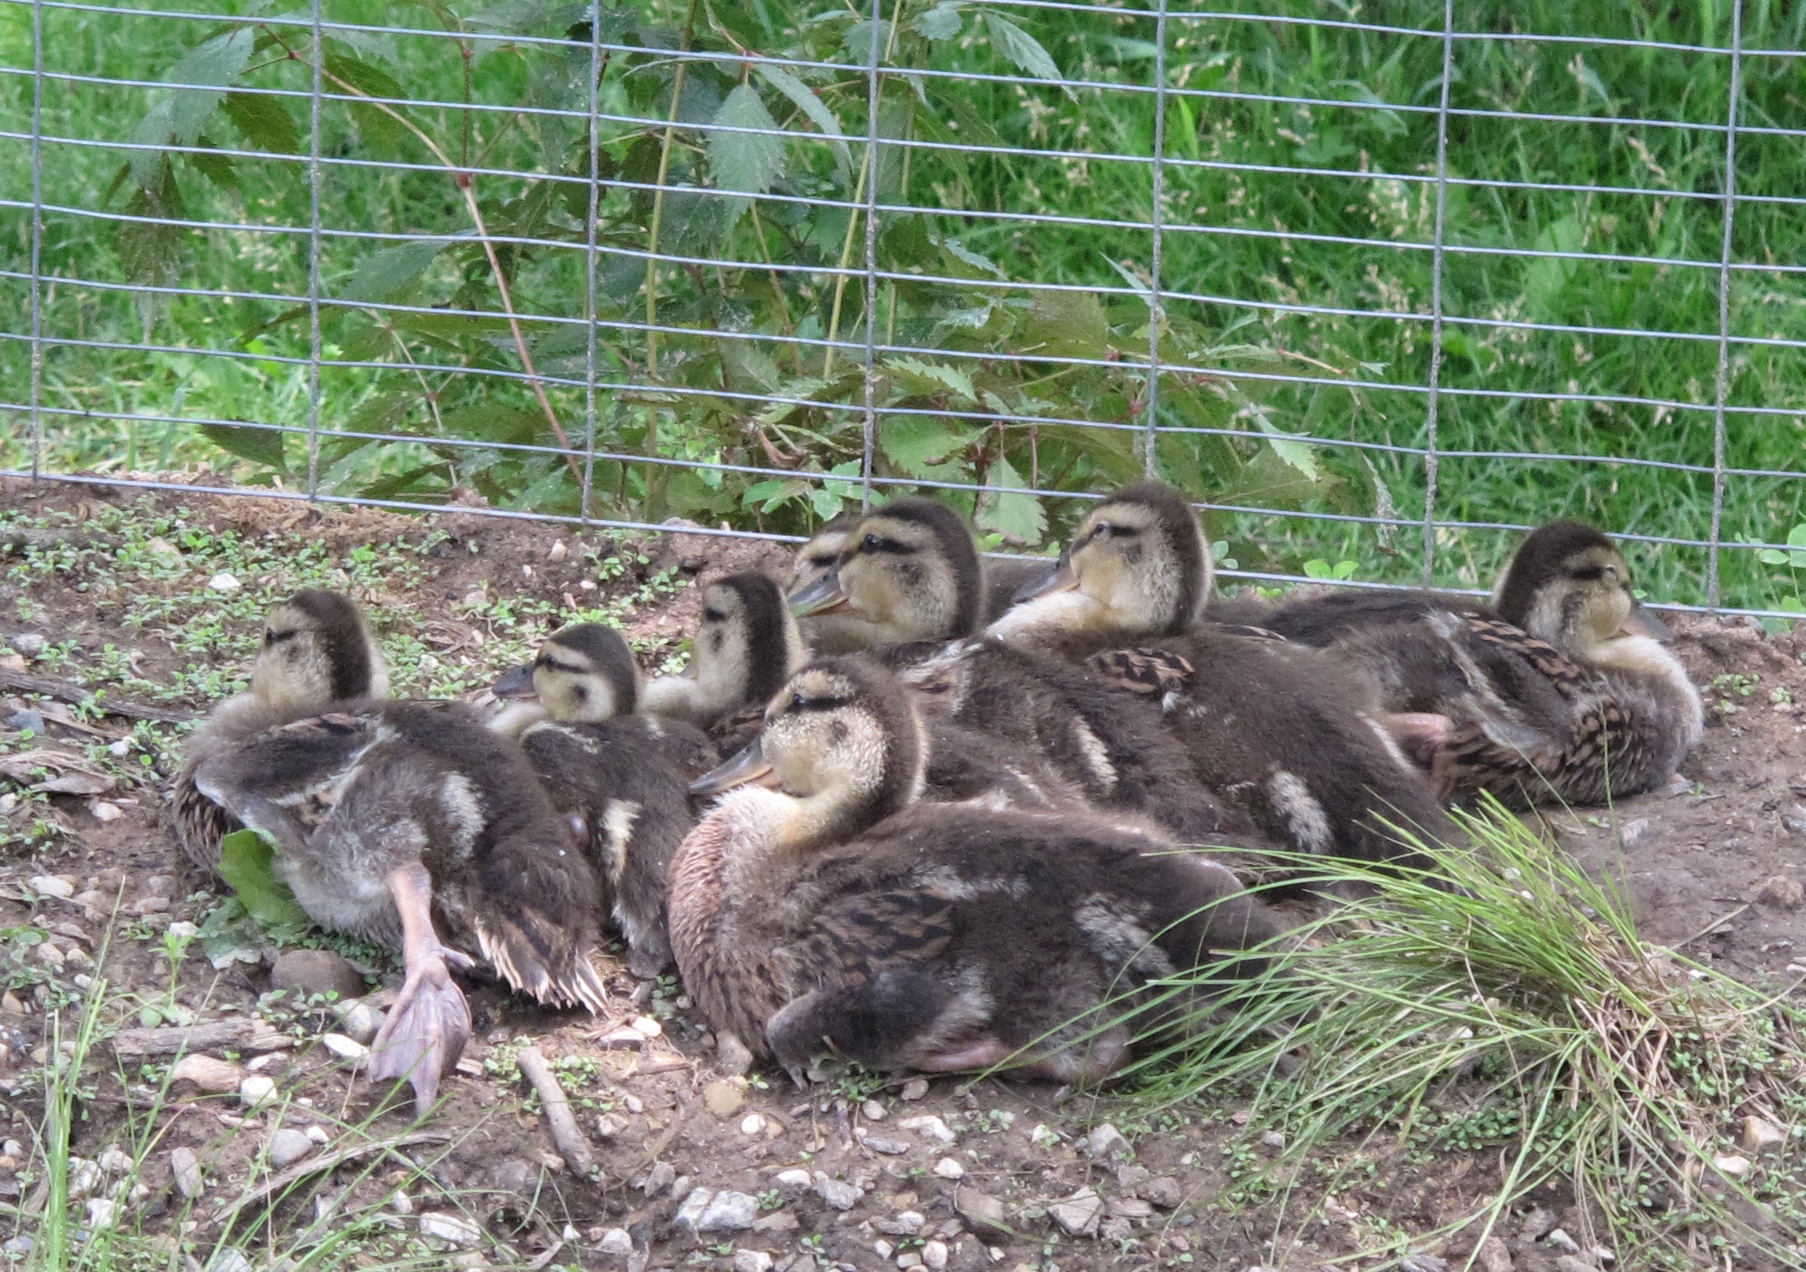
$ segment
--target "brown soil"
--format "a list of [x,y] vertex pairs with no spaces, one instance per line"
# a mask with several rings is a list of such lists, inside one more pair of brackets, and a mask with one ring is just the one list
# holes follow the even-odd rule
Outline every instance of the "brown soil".
[[[104,1042],[92,1052],[72,1152],[95,1162],[111,1147],[145,1156],[123,1225],[186,1246],[204,1262],[222,1240],[243,1249],[256,1268],[362,1221],[354,1263],[415,1252],[442,1266],[730,1267],[738,1272],[914,1266],[913,1259],[958,1269],[1158,1267],[1313,1269],[1391,1237],[1403,1248],[1498,1186],[1496,1153],[1440,1153],[1427,1165],[1383,1154],[1332,1192],[1300,1188],[1286,1209],[1224,1203],[1239,1161],[1226,1147],[1244,1134],[1235,1102],[1201,1094],[1186,1108],[1155,1116],[1120,1099],[1029,1083],[842,1079],[803,1093],[774,1072],[737,1079],[714,1070],[712,1040],[686,1015],[678,986],[641,983],[617,969],[618,1012],[606,1020],[541,1010],[478,984],[471,995],[477,1039],[424,1131],[442,1137],[307,1172],[346,1147],[410,1134],[411,1103],[381,1099],[318,1041],[330,1013],[267,1011],[289,1034],[287,1046],[238,1060],[275,1079],[280,1115],[177,1083],[151,1117],[162,1069],[115,1066]],[[1806,742],[1806,643],[1737,622],[1682,621],[1678,647],[1712,706],[1705,740],[1672,787],[1602,810],[1548,818],[1563,845],[1590,868],[1622,880],[1644,935],[1783,993],[1806,972]],[[51,796],[58,836],[0,859],[0,940],[25,927],[47,933],[61,960],[11,945],[43,972],[0,1003],[0,1136],[25,1148],[24,1160],[0,1159],[0,1240],[41,1232],[42,1062],[79,1013],[57,996],[82,977],[106,977],[108,1028],[131,1024],[140,1004],[186,1007],[201,1022],[250,1014],[270,984],[266,964],[210,965],[194,946],[172,974],[161,954],[170,922],[202,920],[218,898],[188,889],[161,819],[163,753],[143,778],[101,793]],[[773,545],[689,535],[630,545],[563,527],[461,514],[422,518],[249,498],[148,495],[64,484],[0,484],[0,511],[85,513],[119,502],[148,517],[181,508],[207,528],[324,544],[336,557],[365,544],[444,531],[411,585],[364,597],[389,631],[406,626],[442,659],[482,664],[496,632],[471,610],[470,593],[532,597],[566,609],[625,593],[669,566],[686,578],[782,564]],[[119,585],[104,542],[68,572],[0,584],[0,641],[24,631],[76,646],[52,671],[14,659],[13,670],[87,680],[109,644],[131,643],[138,677],[165,684],[190,661],[157,628],[121,629],[143,593]],[[510,1064],[511,1046],[528,1039],[560,1059],[600,1169],[587,1181],[567,1170]],[[130,720],[75,714],[0,689],[0,748],[20,749],[4,720],[24,706],[46,714],[49,747],[76,750],[127,738]],[[1555,1272],[1561,1251],[1538,1236],[1579,1222],[1557,1189],[1500,1234],[1517,1270]],[[265,1146],[279,1127],[323,1130],[327,1145],[291,1169],[293,1186],[236,1213],[228,1207],[275,1176]],[[757,1197],[752,1229],[696,1235],[677,1220],[693,1188]],[[695,588],[632,615],[632,635],[674,642],[694,619]],[[192,1204],[173,1187],[171,1150],[192,1149],[206,1171],[205,1192]],[[1101,1201],[1096,1221],[1074,1236],[1049,1208],[1089,1187]],[[1473,1235],[1415,1248],[1461,1265]],[[103,1163],[97,1184],[70,1207],[81,1225],[112,1180]],[[597,561],[618,551],[633,567],[593,589]],[[1701,1267],[1773,1267],[1703,1249]],[[65,878],[76,898],[39,896],[46,875]],[[1125,1132],[1126,1145],[1086,1141],[1106,1121]],[[637,1046],[622,1031],[650,1019],[661,1028]],[[1001,1203],[1001,1226],[973,1216],[987,1197]],[[820,1179],[854,1185],[834,1208]],[[18,800],[5,817],[41,816],[43,805]],[[423,1213],[467,1216],[469,1232],[429,1219]],[[281,573],[245,584],[281,594]],[[25,786],[0,772],[0,797]]]

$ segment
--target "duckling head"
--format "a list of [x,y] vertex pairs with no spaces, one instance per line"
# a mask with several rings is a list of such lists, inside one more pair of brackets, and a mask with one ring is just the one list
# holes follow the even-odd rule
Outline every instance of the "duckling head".
[[800,618],[847,612],[872,625],[873,644],[942,640],[972,635],[983,613],[984,577],[970,529],[955,511],[927,498],[904,498],[870,512],[846,530],[843,545],[834,567],[790,595],[791,610]]
[[1574,658],[1592,662],[1613,643],[1628,638],[1667,638],[1666,627],[1640,606],[1632,590],[1632,576],[1622,553],[1605,533],[1577,521],[1559,520],[1540,527],[1524,540],[1495,589],[1494,605],[1501,617]]
[[777,582],[760,572],[744,572],[719,580],[703,590],[700,623],[694,639],[692,663],[702,699],[715,711],[726,711],[744,704],[766,704],[808,657],[798,628]]
[[572,625],[546,639],[534,662],[506,674],[492,689],[499,698],[536,699],[547,717],[564,723],[598,723],[636,710],[640,689],[640,671],[629,647],[618,631],[603,624]]
[[266,618],[263,644],[252,669],[252,695],[265,706],[281,709],[306,707],[335,701],[388,696],[388,677],[383,656],[368,631],[356,606],[345,596],[323,589],[303,589],[274,607]]
[[1096,506],[1075,529],[1059,568],[988,629],[990,635],[1009,641],[1047,630],[1106,630],[1128,636],[1162,636],[1180,633],[1199,621],[1212,586],[1210,558],[1196,514],[1179,490],[1158,482],[1143,482],[1123,488]]
[[784,837],[789,840],[815,842],[845,838],[913,804],[921,795],[927,743],[909,692],[883,668],[859,657],[839,657],[812,662],[792,676],[769,705],[760,737],[733,759],[691,785],[692,794],[713,794],[751,781],[774,787],[791,801]]

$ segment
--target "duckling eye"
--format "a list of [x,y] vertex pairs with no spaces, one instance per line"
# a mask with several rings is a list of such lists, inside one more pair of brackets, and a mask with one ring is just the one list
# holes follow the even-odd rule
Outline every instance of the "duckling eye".
[[265,645],[276,645],[292,639],[297,635],[297,629],[288,629],[281,631],[270,628],[265,631]]
[[911,551],[908,545],[875,533],[867,533],[858,545],[861,552],[904,554]]
[[716,623],[725,622],[728,616],[725,612],[714,608],[704,608],[701,619],[706,623]]
[[1597,581],[1606,576],[1610,567],[1590,567],[1573,571],[1570,577],[1576,581]]

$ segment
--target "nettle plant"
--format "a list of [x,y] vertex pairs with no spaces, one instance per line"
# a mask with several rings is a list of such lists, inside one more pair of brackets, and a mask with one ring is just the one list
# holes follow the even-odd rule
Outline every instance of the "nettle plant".
[[[1055,538],[1069,516],[1022,490],[1098,490],[1142,476],[1147,377],[1150,311],[1145,270],[1107,257],[1127,294],[1020,287],[998,243],[1033,261],[1027,233],[1089,234],[1089,227],[1013,227],[960,214],[1007,208],[1020,161],[969,148],[1029,146],[1035,119],[1079,100],[1021,11],[935,0],[897,0],[879,27],[878,165],[867,150],[871,22],[849,7],[816,11],[704,1],[604,7],[593,33],[588,4],[513,0],[472,12],[438,0],[415,0],[403,25],[438,24],[446,40],[329,28],[316,49],[306,23],[243,19],[211,29],[165,76],[174,88],[149,109],[116,187],[128,213],[180,221],[201,196],[275,201],[290,224],[307,224],[309,164],[256,164],[209,152],[225,148],[311,154],[309,100],[253,90],[324,88],[319,152],[334,159],[410,165],[327,206],[334,219],[424,235],[401,243],[331,236],[321,255],[324,424],[331,429],[313,464],[314,479],[336,493],[438,502],[467,487],[499,506],[576,514],[588,485],[591,513],[656,520],[675,515],[775,530],[806,530],[860,494],[868,326],[875,346],[876,473],[896,481],[1003,487],[1000,493],[947,492],[995,536],[1025,546]],[[1254,372],[1301,368],[1289,354],[1167,308],[1157,338],[1166,371],[1159,382],[1158,470],[1200,500],[1290,508],[1326,500],[1343,483],[1296,434],[1347,399],[1330,366],[1297,426],[1283,429]],[[165,284],[205,269],[200,236],[168,224],[125,222],[117,246],[129,277]],[[307,357],[315,309],[250,301],[227,311],[245,350]],[[300,442],[268,427],[211,425],[210,439],[276,478],[298,459]],[[876,225],[877,286],[867,311],[865,206],[873,186],[883,209]],[[593,370],[597,451],[620,457],[583,463]],[[1029,86],[975,84],[957,71],[1008,72]],[[479,108],[486,96],[559,115]],[[1135,93],[1112,107],[1151,114],[1150,95]],[[323,177],[352,191],[353,174],[335,165]],[[1139,165],[1123,181],[1152,181]]]

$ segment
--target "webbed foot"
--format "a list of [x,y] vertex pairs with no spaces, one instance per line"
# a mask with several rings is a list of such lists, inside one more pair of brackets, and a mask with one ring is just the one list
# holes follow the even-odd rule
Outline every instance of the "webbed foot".
[[424,1116],[435,1102],[440,1079],[457,1064],[471,1031],[470,1013],[464,994],[450,977],[450,963],[468,967],[472,960],[455,951],[441,949],[438,953],[411,958],[404,983],[373,1043],[366,1068],[371,1079],[380,1082],[406,1077],[415,1091],[417,1115]]

